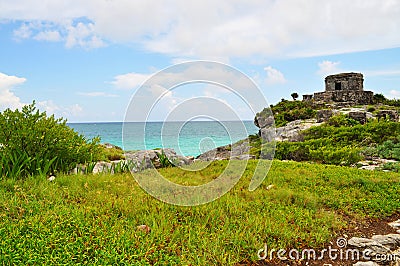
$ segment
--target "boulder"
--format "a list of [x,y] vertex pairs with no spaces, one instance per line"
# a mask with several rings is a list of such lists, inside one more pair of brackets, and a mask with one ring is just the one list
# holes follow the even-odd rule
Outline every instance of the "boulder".
[[338,111],[337,110],[327,109],[321,109],[323,110],[318,110],[316,114],[317,119],[317,123],[320,123],[325,122],[334,115],[338,113]]
[[161,159],[164,155],[171,165],[180,166],[189,164],[193,161],[188,158],[184,156],[178,155],[173,149],[167,148],[169,149],[151,150],[144,150],[133,152],[129,152],[125,153],[126,160],[133,161],[137,166],[136,171],[151,168],[159,168],[164,167],[165,162],[162,162]]
[[231,145],[221,146],[206,152],[202,154],[195,158],[203,161],[226,160],[230,159],[241,160],[245,160],[254,159],[255,157],[249,154],[251,148],[248,141],[247,140],[240,141]]
[[378,266],[380,265],[375,262],[371,261],[363,262],[360,261],[352,265],[355,266]]
[[110,143],[104,143],[100,145],[104,146],[106,148],[111,149],[112,148],[122,150],[122,148],[118,146],[114,145]]
[[379,254],[389,254],[391,253],[390,249],[386,247],[378,242],[372,239],[364,238],[353,237],[348,241],[348,245],[353,247],[362,249],[363,250],[369,250],[368,256],[373,257]]
[[260,115],[265,113],[263,111],[261,114],[259,113],[255,116],[254,120],[254,124],[259,128],[263,128],[273,126],[274,124],[274,117],[271,115],[266,115],[268,116]]
[[[275,140],[278,141],[289,141],[293,142],[302,141],[303,137],[301,133],[304,130],[308,129],[313,126],[318,125],[317,123],[313,122],[307,122],[300,120],[289,122],[286,126],[280,127],[276,129],[276,133]],[[263,136],[263,132],[261,132],[261,136],[262,136],[264,140],[266,140]]]
[[349,112],[348,114],[349,118],[353,119],[360,122],[361,124],[365,124],[367,120],[366,112]]
[[397,122],[399,121],[399,116],[397,112],[398,111],[392,110],[380,110],[377,115],[377,118],[380,119],[389,119],[390,121]]
[[400,247],[400,234],[389,234],[387,235],[374,235],[371,239],[375,241],[389,249],[395,249],[398,247]]

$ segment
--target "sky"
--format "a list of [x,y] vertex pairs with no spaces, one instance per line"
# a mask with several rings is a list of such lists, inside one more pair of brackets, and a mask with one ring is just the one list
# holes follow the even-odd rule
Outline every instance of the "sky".
[[[364,74],[364,88],[391,98],[400,98],[400,1],[394,0],[231,0],[212,1],[96,0],[43,0],[39,2],[28,0],[0,0],[0,110],[20,108],[35,101],[39,109],[66,119],[70,122],[97,122],[124,121],[129,105],[142,85],[154,74],[176,64],[193,60],[209,60],[231,66],[250,78],[258,87],[269,104],[275,104],[283,98],[291,100],[291,93],[308,94],[324,90],[324,79],[326,75],[344,72],[360,72]],[[215,113],[224,112],[227,105],[240,119],[252,120],[255,112],[262,111],[246,109],[243,99],[221,86],[199,83],[183,85],[174,90],[163,87],[154,87],[165,96],[147,119],[154,121],[164,120],[169,113],[175,110],[185,111],[182,104],[196,97],[206,97],[217,99],[225,108],[214,108]],[[201,114],[204,102],[193,101],[189,108]],[[231,78],[222,71],[214,71],[212,76]],[[229,119],[234,116],[227,115],[224,119]]]

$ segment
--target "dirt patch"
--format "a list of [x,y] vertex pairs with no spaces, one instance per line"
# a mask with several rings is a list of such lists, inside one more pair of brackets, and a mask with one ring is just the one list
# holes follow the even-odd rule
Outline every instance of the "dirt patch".
[[[329,246],[332,249],[340,249],[336,243],[339,238],[343,238],[347,240],[353,237],[357,237],[370,238],[374,235],[385,235],[387,234],[396,233],[396,230],[389,226],[388,223],[400,219],[400,212],[397,213],[385,218],[368,218],[361,220],[357,220],[351,217],[345,215],[341,217],[347,222],[348,226],[339,232],[337,234],[332,240],[323,247],[315,249],[319,254],[324,249],[329,250]],[[330,260],[327,252],[322,260],[287,260],[283,261],[277,258],[262,260],[255,263],[253,262],[242,262],[237,265],[244,265],[286,266],[302,266],[308,265],[345,266],[352,265],[359,260],[340,260],[340,253],[337,252],[338,255],[336,260]],[[346,258],[344,254],[342,258]],[[342,249],[345,250],[346,246]]]

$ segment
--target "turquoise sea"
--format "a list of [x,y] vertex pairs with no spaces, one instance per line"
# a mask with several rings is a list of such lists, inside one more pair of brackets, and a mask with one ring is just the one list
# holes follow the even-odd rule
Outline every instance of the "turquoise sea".
[[221,122],[211,121],[191,121],[189,122],[132,122],[124,123],[120,122],[100,123],[68,123],[68,125],[87,138],[92,138],[100,135],[101,143],[110,143],[121,147],[125,150],[139,150],[161,148],[173,148],[179,154],[187,156],[195,156],[219,146],[230,144],[245,138],[249,135],[257,133],[258,129],[253,123],[253,121],[225,121]]

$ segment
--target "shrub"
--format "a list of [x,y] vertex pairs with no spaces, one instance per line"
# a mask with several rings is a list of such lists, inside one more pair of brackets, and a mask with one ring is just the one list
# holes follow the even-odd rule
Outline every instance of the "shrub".
[[329,119],[327,122],[327,124],[335,127],[339,127],[344,126],[348,127],[360,124],[359,122],[355,120],[350,118],[347,115],[341,114],[337,115],[335,115],[329,118]]
[[35,101],[30,105],[24,106],[21,111],[7,109],[0,114],[0,155],[2,163],[0,167],[0,176],[20,178],[32,175],[46,175],[50,173],[63,172],[67,172],[76,166],[76,164],[90,162],[96,160],[99,155],[99,138],[95,138],[89,141],[66,125],[66,120],[62,118],[57,119],[53,116],[47,116],[45,112],[41,112],[35,108]]
[[271,105],[271,108],[266,108],[255,116],[265,117],[269,115],[271,110],[273,114],[275,121],[275,126],[278,127],[285,126],[289,122],[301,119],[306,119],[315,118],[317,109],[325,108],[325,105],[321,106],[313,106],[312,103],[300,101],[290,101],[282,99],[279,103],[275,105]]
[[390,140],[388,140],[377,146],[375,147],[368,147],[363,150],[363,154],[367,156],[376,156],[382,158],[389,159],[393,159],[400,160],[400,144],[397,139],[396,141]]
[[124,151],[118,147],[106,148],[108,147],[101,146],[101,154],[102,152],[101,160],[106,161],[110,161],[121,160],[125,159]]

